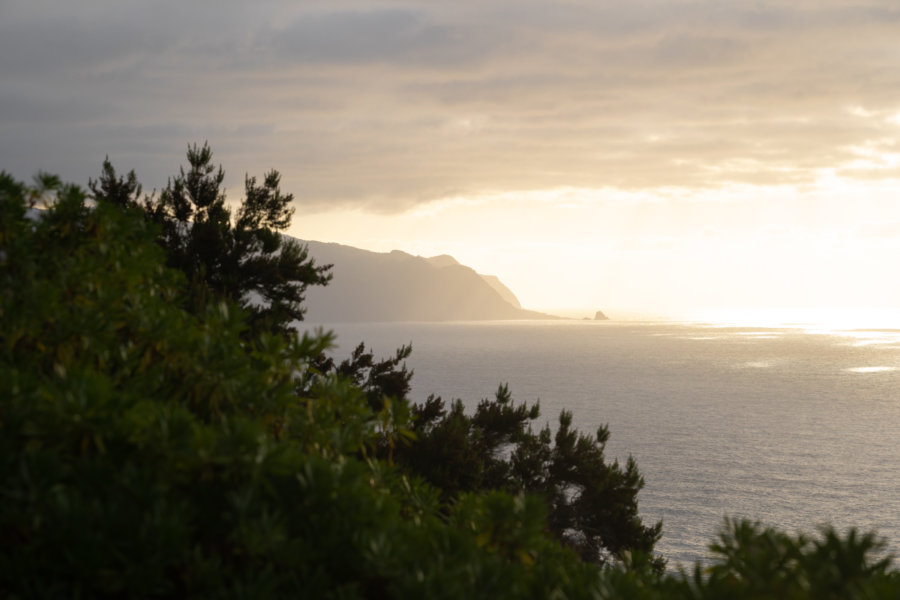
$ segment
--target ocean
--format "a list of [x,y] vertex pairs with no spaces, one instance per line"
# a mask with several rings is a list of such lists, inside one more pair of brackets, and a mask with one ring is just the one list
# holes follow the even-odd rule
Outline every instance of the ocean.
[[492,397],[499,384],[507,382],[516,401],[541,402],[540,424],[554,424],[561,409],[573,411],[575,425],[587,434],[608,423],[611,435],[606,452],[609,459],[635,458],[646,484],[639,496],[639,512],[647,524],[662,518],[663,536],[656,548],[674,567],[708,559],[708,544],[714,540],[725,516],[751,518],[790,532],[813,532],[822,524],[876,531],[888,540],[889,550],[900,555],[900,330],[841,330],[794,326],[764,327],[664,322],[512,322],[324,324],[338,335],[336,356],[345,357],[360,340],[385,357],[402,344],[412,342],[412,400],[421,401],[433,393],[447,400],[459,398],[471,409],[481,398]]

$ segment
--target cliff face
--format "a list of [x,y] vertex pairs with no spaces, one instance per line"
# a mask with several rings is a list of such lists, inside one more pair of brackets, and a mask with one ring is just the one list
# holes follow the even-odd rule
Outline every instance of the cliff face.
[[310,322],[497,320],[511,319],[546,319],[555,317],[521,308],[514,294],[495,277],[484,277],[446,255],[430,258],[414,256],[403,252],[376,253],[334,243],[302,242],[308,245],[311,256],[320,264],[333,264],[333,279],[327,287],[308,289],[306,295],[306,320]]
[[504,284],[500,280],[497,276],[489,275],[480,275],[485,282],[501,296],[508,303],[517,308],[522,308],[515,294]]

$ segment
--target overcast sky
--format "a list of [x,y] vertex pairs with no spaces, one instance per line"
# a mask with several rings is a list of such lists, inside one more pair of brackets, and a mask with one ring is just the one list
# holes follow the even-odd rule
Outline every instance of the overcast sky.
[[208,141],[228,174],[229,197],[240,199],[242,177],[277,168],[299,204],[295,235],[375,248],[451,254],[483,271],[496,271],[530,307],[632,306],[646,308],[673,306],[875,305],[900,307],[900,289],[891,281],[900,253],[900,4],[886,1],[603,0],[406,2],[375,0],[312,2],[0,1],[0,167],[23,179],[43,168],[80,183],[97,175],[106,154],[121,171],[134,168],[146,188],[160,188],[182,163],[187,143]]

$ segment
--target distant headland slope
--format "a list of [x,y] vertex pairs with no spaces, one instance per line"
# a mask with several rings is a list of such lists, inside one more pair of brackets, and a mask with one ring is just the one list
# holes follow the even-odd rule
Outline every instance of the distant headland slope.
[[333,278],[328,286],[309,288],[306,293],[306,320],[310,322],[419,321],[554,319],[558,317],[522,308],[516,296],[496,276],[483,276],[447,255],[425,258],[396,250],[388,253],[378,253],[339,244],[313,241],[301,241],[308,245],[310,255],[320,264],[333,264]]

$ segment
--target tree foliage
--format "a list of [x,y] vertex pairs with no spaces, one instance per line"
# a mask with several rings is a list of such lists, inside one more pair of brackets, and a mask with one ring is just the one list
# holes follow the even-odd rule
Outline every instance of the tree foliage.
[[288,335],[292,322],[304,319],[303,293],[310,285],[325,285],[330,279],[330,265],[318,266],[309,255],[306,247],[278,233],[289,227],[294,210],[290,205],[294,196],[280,192],[280,174],[272,169],[259,183],[255,177],[245,176],[244,198],[234,215],[227,204],[223,185],[225,174],[223,168],[212,163],[213,154],[208,144],[201,146],[193,144],[187,150],[188,169],[181,167],[179,174],[171,179],[159,195],[151,195],[141,198],[141,188],[134,171],[120,178],[107,157],[99,179],[88,183],[93,197],[99,203],[108,202],[120,207],[141,207],[149,221],[157,225],[161,231],[159,242],[165,250],[167,265],[183,272],[187,277],[190,292],[186,298],[188,309],[200,312],[210,302],[227,299],[241,306],[247,313],[252,332],[268,331]]
[[548,425],[536,432],[530,426],[540,416],[539,405],[515,404],[507,386],[499,387],[493,400],[483,399],[471,416],[466,414],[461,401],[452,402],[448,411],[440,398],[430,397],[424,404],[413,407],[415,443],[400,450],[398,460],[440,490],[447,500],[465,493],[494,490],[535,495],[543,499],[548,507],[547,529],[560,541],[577,551],[584,560],[603,564],[623,557],[626,552],[648,558],[658,570],[665,564],[660,557],[652,557],[653,548],[661,533],[661,523],[646,527],[638,514],[637,495],[644,483],[631,457],[623,467],[617,461],[607,462],[604,452],[609,433],[606,427],[601,427],[593,439],[572,429],[572,414],[565,411],[561,413],[555,435]]

